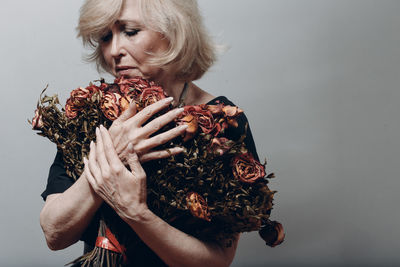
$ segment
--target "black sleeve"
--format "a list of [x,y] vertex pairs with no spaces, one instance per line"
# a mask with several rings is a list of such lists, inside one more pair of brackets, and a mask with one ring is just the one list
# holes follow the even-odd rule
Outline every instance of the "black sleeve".
[[[229,128],[225,134],[226,138],[230,139],[231,140],[238,140],[243,134],[247,134],[244,140],[246,147],[256,160],[259,161],[259,159],[255,144],[250,127],[248,120],[245,114],[243,113],[237,118],[238,126],[237,128],[232,128],[234,127]],[[235,104],[225,97],[224,96],[220,96],[207,103],[207,104],[214,105],[212,104],[222,103],[226,105],[236,106]]]
[[57,153],[54,161],[50,168],[48,177],[47,184],[45,191],[41,194],[43,200],[46,200],[47,196],[51,194],[58,193],[62,193],[70,187],[74,182],[73,178],[69,177],[66,173],[63,160],[62,158],[62,154],[59,150]]

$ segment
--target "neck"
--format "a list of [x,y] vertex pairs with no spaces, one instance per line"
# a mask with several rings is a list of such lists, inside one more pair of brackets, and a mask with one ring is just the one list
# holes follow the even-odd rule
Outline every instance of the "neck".
[[[178,103],[184,87],[185,82],[184,81],[180,81],[174,80],[172,81],[166,81],[159,83],[163,88],[167,95],[173,97],[175,105],[179,104]],[[188,90],[190,86],[190,83],[188,83]]]

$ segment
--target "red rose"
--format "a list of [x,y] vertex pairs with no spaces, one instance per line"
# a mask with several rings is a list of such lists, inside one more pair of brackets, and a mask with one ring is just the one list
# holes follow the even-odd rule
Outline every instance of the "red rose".
[[142,90],[151,86],[151,83],[146,80],[139,77],[128,79],[122,76],[116,79],[115,79],[114,83],[119,85],[122,94],[125,95],[133,91],[138,91],[138,95],[139,94],[143,91]]
[[193,192],[191,192],[187,194],[186,199],[187,205],[192,215],[196,217],[207,221],[211,221],[210,214],[209,212],[207,203],[203,197],[197,193]]
[[119,117],[121,113],[120,106],[121,95],[117,93],[111,93],[107,92],[103,97],[101,101],[101,108],[103,112],[104,115],[109,119],[113,121]]
[[184,112],[181,114],[184,116],[189,115],[189,114],[196,118],[197,122],[203,133],[207,134],[212,133],[215,128],[216,124],[213,116],[209,110],[207,110],[207,106],[205,105],[196,105],[192,106],[185,106],[184,108]]
[[80,108],[75,106],[71,99],[72,98],[69,98],[66,103],[65,108],[65,113],[68,118],[71,119],[75,118],[80,110],[82,109]]
[[144,108],[162,99],[166,98],[165,92],[163,90],[160,86],[154,86],[147,88],[143,89],[143,90],[140,96],[139,100],[141,104],[141,107]]
[[234,142],[224,137],[218,138],[216,137],[211,140],[211,143],[209,147],[209,152],[214,153],[220,156],[221,156],[225,153],[231,149],[234,144]]
[[70,98],[67,100],[65,108],[66,114],[67,117],[71,119],[76,117],[79,111],[83,109],[87,102],[91,98],[94,93],[100,91],[99,87],[96,86],[92,84],[91,83],[88,87],[84,88],[81,87],[73,90],[70,94]]
[[100,90],[99,89],[98,87],[94,85],[91,85],[83,89],[82,87],[76,89],[72,91],[69,98],[72,104],[77,108],[83,107],[84,106],[86,101],[96,92]]
[[261,230],[259,230],[259,234],[264,241],[265,241],[268,246],[274,247],[280,244],[284,241],[285,235],[283,227],[279,222],[274,221],[270,221],[267,225],[262,226]]
[[37,130],[39,130],[43,128],[43,124],[42,115],[39,110],[40,109],[36,109],[35,112],[34,118],[32,120],[32,129]]
[[263,178],[265,175],[265,169],[263,165],[261,163],[254,159],[254,157],[249,153],[238,154],[232,161],[233,171],[234,176],[241,181],[247,183],[252,183],[259,179],[259,178]]

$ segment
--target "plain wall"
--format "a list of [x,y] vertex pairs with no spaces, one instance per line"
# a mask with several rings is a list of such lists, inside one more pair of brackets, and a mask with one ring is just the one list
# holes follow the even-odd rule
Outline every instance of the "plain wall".
[[[276,173],[277,178],[270,184],[272,189],[277,191],[272,218],[281,221],[286,230],[286,242],[275,248],[266,247],[257,233],[243,234],[233,266],[400,266],[400,214],[399,210],[400,130],[400,90],[400,34],[400,0],[218,0],[199,0],[207,26],[217,42],[231,47],[197,85],[215,95],[225,95],[245,110],[250,122],[260,157],[268,159],[268,170]],[[93,66],[82,61],[83,49],[75,31],[81,1],[27,0],[17,1],[3,0],[0,9],[1,49],[1,95],[0,99],[1,121],[1,168],[0,203],[2,211],[0,233],[0,266],[61,266],[81,255],[83,245],[79,243],[63,251],[53,252],[47,248],[39,223],[39,213],[43,205],[40,193],[44,190],[49,167],[55,156],[55,145],[34,133],[26,121],[32,117],[41,90],[49,83],[48,95],[58,93],[64,102],[70,91],[100,77]]]

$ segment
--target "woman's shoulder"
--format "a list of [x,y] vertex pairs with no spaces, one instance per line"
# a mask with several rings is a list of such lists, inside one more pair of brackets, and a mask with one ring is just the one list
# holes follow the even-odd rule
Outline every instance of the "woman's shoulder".
[[[227,138],[233,140],[237,140],[244,135],[246,136],[244,141],[248,150],[252,153],[256,160],[260,160],[259,159],[255,144],[253,137],[248,120],[248,119],[243,112],[237,119],[238,125],[236,128],[229,128],[225,134]],[[225,104],[223,105],[237,106],[225,96],[218,96],[209,101],[207,104],[208,105]]]

